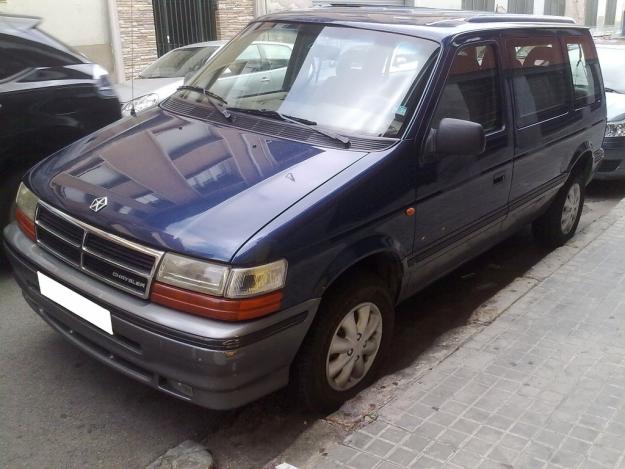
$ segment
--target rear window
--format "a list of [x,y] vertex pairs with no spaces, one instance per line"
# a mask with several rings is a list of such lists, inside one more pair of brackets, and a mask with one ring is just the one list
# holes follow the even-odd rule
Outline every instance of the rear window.
[[566,67],[559,41],[555,36],[548,38],[515,38],[508,41],[508,51],[513,72],[513,88],[516,104],[517,126],[522,127],[534,124],[565,113],[568,107],[570,93],[568,83]]
[[0,34],[0,80],[4,80],[23,71],[33,68],[42,67],[54,67],[75,64],[80,62],[76,57],[65,51],[62,45],[57,49],[54,40],[37,29],[31,29],[22,36],[10,34]]
[[594,49],[588,37],[567,37],[565,39],[575,96],[574,103],[577,108],[593,104],[601,99],[601,92],[598,60]]

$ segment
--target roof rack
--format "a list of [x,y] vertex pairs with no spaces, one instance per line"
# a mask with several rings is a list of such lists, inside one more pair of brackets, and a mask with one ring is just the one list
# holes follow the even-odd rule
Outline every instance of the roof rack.
[[473,23],[507,22],[524,23],[522,22],[533,23],[554,23],[575,24],[575,20],[571,18],[558,16],[542,16],[526,15],[504,14],[484,14],[482,15],[477,15],[466,19],[466,22]]

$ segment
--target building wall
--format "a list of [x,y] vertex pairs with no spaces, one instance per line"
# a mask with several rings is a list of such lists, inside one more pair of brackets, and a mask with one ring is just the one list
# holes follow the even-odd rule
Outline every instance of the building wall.
[[104,66],[109,72],[113,73],[115,68],[108,21],[107,0],[6,0],[0,3],[0,12],[12,14],[34,16],[42,18],[41,29],[83,53],[91,60]]
[[256,15],[256,0],[216,0],[216,9],[215,7],[217,39],[231,39],[249,23]]
[[151,0],[115,0],[117,9],[118,25],[121,47],[125,79],[130,79],[134,74],[135,78],[143,69],[157,58],[157,50],[153,8]]

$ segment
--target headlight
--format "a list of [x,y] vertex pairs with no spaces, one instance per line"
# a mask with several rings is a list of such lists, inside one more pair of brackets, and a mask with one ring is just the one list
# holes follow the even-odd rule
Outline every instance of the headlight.
[[227,278],[230,270],[229,267],[197,260],[171,253],[166,253],[159,268],[157,276],[158,281],[174,286],[202,293],[218,296],[222,296],[224,291]]
[[108,73],[104,68],[96,64],[93,67],[93,76],[96,81],[97,90],[100,95],[107,98],[117,97],[112,84],[110,81]]
[[34,222],[37,203],[38,203],[38,199],[35,195],[24,183],[20,183],[17,193],[16,200],[16,208],[22,212],[28,219]]
[[196,292],[235,299],[257,296],[277,290],[283,287],[285,283],[287,267],[286,261],[282,260],[261,266],[250,268],[231,268],[227,266],[199,260],[171,253],[166,253],[159,267],[156,280],[173,286]]
[[136,113],[144,111],[154,106],[159,103],[159,98],[157,94],[151,93],[134,99],[125,104],[122,108],[122,114],[126,116],[131,115],[132,109],[134,103],[134,109]]
[[625,137],[625,121],[620,121],[616,122],[608,122],[605,133],[605,137]]
[[22,232],[32,240],[36,240],[35,229],[35,216],[38,199],[23,183],[20,183],[16,198],[16,209],[15,218]]

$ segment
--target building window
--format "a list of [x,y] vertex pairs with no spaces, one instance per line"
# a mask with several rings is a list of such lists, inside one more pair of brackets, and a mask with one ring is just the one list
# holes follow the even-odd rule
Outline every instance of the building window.
[[534,10],[534,0],[509,0],[508,4],[508,8],[507,13],[523,14],[532,14]]
[[544,14],[546,15],[565,16],[565,0],[545,0]]
[[585,11],[585,25],[590,26],[597,26],[598,0],[586,0]]
[[606,6],[606,10],[605,19],[604,25],[609,26],[613,26],[615,25],[617,6],[617,0],[607,0]]
[[495,9],[495,0],[462,0],[462,9],[465,10],[488,11],[493,12]]

